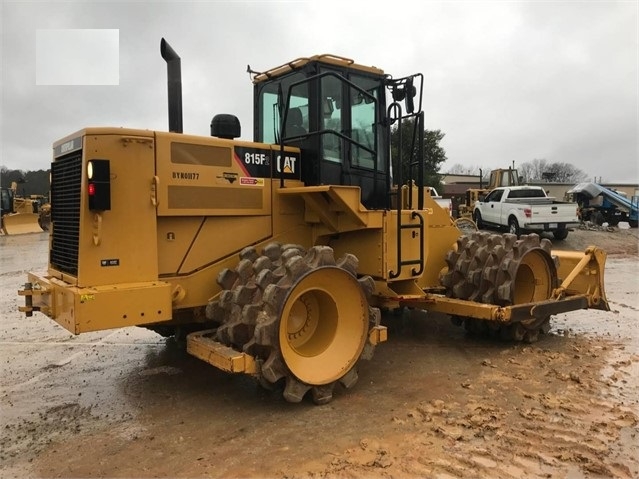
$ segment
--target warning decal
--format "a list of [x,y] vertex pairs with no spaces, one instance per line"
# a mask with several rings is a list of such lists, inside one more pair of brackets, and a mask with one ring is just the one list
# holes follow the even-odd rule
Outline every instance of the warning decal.
[[239,183],[240,185],[251,186],[264,186],[264,179],[262,178],[246,177],[240,177],[239,179]]

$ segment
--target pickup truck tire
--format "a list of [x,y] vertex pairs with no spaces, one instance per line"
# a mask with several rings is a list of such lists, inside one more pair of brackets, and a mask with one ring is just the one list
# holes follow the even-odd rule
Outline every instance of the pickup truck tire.
[[511,216],[508,221],[508,229],[509,233],[516,235],[518,239],[519,238],[521,234],[520,228],[517,220],[515,217]]
[[553,232],[553,237],[558,240],[564,240],[568,235],[568,231],[567,229],[563,229],[561,230],[557,230]]
[[479,211],[474,211],[473,215],[473,219],[478,229],[482,229],[483,228],[483,224],[481,214]]

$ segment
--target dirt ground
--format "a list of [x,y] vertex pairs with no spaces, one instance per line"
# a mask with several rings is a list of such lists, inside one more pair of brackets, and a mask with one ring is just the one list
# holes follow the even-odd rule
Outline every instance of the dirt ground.
[[639,478],[639,258],[637,229],[609,231],[576,230],[554,247],[581,250],[593,243],[607,250],[606,287],[612,311],[578,311],[556,316],[551,332],[533,345],[503,343],[468,336],[445,317],[414,312],[402,328],[392,328],[389,341],[379,346],[372,361],[361,364],[359,382],[352,390],[337,390],[333,401],[325,406],[286,403],[279,394],[259,389],[249,377],[227,375],[184,353],[172,343],[144,329],[130,328],[73,336],[41,314],[25,319],[16,310],[21,301],[16,293],[29,270],[45,270],[47,258],[47,233],[0,238],[0,344],[1,378],[0,469],[2,477],[93,477],[358,478],[384,477],[491,478]]

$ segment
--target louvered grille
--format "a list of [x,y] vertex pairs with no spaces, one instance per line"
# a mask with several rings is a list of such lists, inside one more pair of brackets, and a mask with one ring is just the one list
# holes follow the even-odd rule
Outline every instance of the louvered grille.
[[82,151],[71,153],[68,157],[58,158],[53,162],[51,172],[51,218],[53,225],[51,241],[50,262],[51,266],[59,271],[73,275],[78,275],[78,259],[81,189],[82,159]]

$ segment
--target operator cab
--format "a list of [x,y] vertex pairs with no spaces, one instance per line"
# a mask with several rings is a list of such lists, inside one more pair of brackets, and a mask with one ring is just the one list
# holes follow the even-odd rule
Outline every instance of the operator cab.
[[14,213],[13,204],[13,194],[11,190],[7,188],[2,188],[0,191],[0,213],[4,214],[5,213]]
[[[321,55],[308,58],[301,58],[263,73],[254,75],[254,138],[256,142],[297,146],[302,150],[301,179],[307,186],[324,185],[348,185],[360,187],[362,202],[369,209],[388,208],[391,170],[389,163],[389,128],[392,121],[387,120],[385,88],[399,85],[380,69],[358,65],[351,60],[333,55]],[[414,95],[411,82],[411,102]]]
[[519,176],[517,170],[512,168],[506,169],[500,169],[492,170],[490,174],[489,184],[488,188],[491,189],[504,186],[519,186],[523,184],[523,180],[521,176]]

